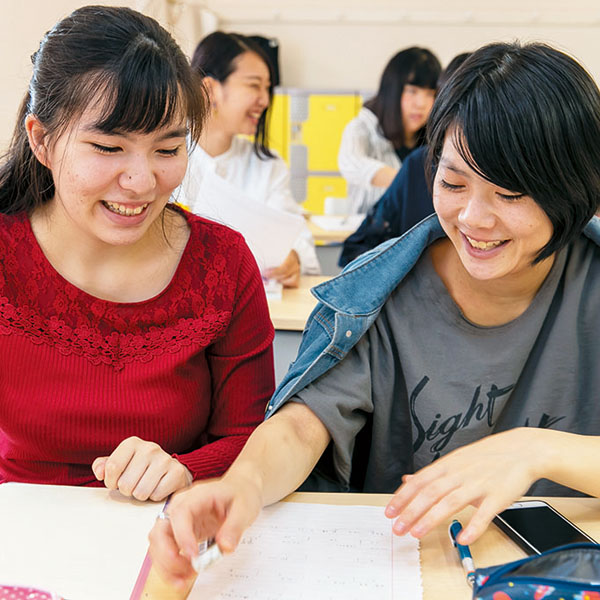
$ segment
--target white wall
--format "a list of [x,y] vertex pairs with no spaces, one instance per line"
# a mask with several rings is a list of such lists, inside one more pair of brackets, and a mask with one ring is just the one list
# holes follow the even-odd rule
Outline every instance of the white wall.
[[393,54],[404,47],[419,45],[432,49],[445,65],[457,53],[473,49],[490,41],[519,39],[546,41],[565,50],[579,58],[596,78],[600,79],[600,6],[596,0],[506,0],[496,3],[477,0],[429,0],[425,3],[390,0],[294,0],[275,1],[210,0],[204,3],[220,14],[223,28],[244,33],[257,33],[280,38],[283,85],[292,87],[343,88],[375,88],[384,65]]
[[134,5],[133,0],[102,0],[86,2],[81,0],[0,0],[0,71],[2,75],[2,94],[0,94],[0,149],[5,149],[13,132],[17,110],[26,91],[32,71],[30,57],[32,53],[36,51],[43,36],[57,21],[79,6],[92,3],[117,6]]
[[[596,78],[600,81],[600,7],[597,0],[504,0],[500,3],[484,3],[479,0],[429,0],[424,4],[395,0],[204,0],[171,0],[173,6],[185,2],[208,8],[218,15],[222,29],[277,37],[280,41],[283,84],[289,87],[306,87],[324,89],[375,89],[381,70],[391,55],[401,48],[417,44],[431,48],[445,64],[456,54],[494,40],[543,40],[562,48],[579,58]],[[0,98],[0,147],[5,147],[11,133],[18,104],[26,88],[31,72],[29,56],[36,48],[44,32],[59,18],[85,2],[73,0],[2,0],[0,24],[0,62],[2,69],[2,94]],[[97,0],[106,4],[136,6],[144,5],[144,0]],[[186,49],[193,48],[194,42],[182,27],[176,34]],[[155,3],[169,0],[151,0]]]

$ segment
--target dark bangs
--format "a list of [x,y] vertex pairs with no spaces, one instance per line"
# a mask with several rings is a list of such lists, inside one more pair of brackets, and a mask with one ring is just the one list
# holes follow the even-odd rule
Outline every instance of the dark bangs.
[[408,84],[424,88],[436,89],[438,84],[438,79],[440,75],[440,66],[437,60],[427,55],[423,55],[420,61],[415,67],[413,71],[407,76],[406,84]]
[[162,56],[159,47],[150,39],[140,35],[137,39],[132,41],[125,54],[113,71],[92,74],[80,90],[90,98],[95,98],[103,108],[97,126],[102,132],[133,132],[148,133],[167,126],[176,120],[183,118],[193,140],[197,141],[205,115],[207,103],[203,85],[190,69],[186,73],[187,77],[182,77],[176,66]]
[[497,186],[532,197],[548,216],[553,226],[553,234],[549,242],[540,250],[535,262],[545,259],[577,237],[599,206],[600,194],[600,96],[594,83],[584,69],[568,56],[545,45],[492,44],[475,52],[449,80],[439,93],[430,116],[428,135],[432,173],[436,172],[446,135],[450,134],[456,150],[475,173]]

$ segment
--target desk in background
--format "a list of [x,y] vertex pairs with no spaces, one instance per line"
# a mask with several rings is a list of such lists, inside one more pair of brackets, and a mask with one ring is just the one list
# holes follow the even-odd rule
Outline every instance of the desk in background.
[[341,269],[338,265],[338,260],[342,249],[342,245],[346,238],[354,232],[357,226],[342,230],[338,229],[332,230],[322,228],[310,219],[308,219],[308,226],[312,234],[315,241],[316,251],[323,273],[331,277],[340,273]]
[[316,304],[316,300],[309,289],[329,279],[325,276],[302,276],[299,288],[283,288],[281,300],[268,300],[269,311],[275,330],[274,349],[275,371],[276,383],[279,383],[287,371],[290,363],[295,359],[305,325],[310,314]]

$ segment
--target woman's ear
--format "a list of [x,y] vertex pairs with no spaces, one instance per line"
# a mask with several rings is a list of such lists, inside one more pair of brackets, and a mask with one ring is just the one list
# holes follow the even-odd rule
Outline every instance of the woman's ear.
[[207,91],[211,108],[211,112],[214,113],[217,111],[221,98],[222,90],[222,84],[216,79],[209,76],[203,77],[203,83]]
[[50,168],[48,156],[48,151],[45,128],[37,117],[37,116],[30,114],[25,118],[25,126],[30,147],[35,157],[40,163],[48,168]]

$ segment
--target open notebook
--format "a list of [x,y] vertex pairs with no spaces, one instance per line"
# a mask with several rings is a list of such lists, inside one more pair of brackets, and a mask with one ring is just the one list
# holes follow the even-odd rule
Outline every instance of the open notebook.
[[[415,600],[422,598],[418,545],[413,538],[399,538],[391,534],[391,521],[385,518],[381,507],[314,504],[282,502],[265,509],[245,534],[238,550],[210,567],[198,576],[188,600],[228,599],[279,600],[377,599],[408,598]],[[137,502],[105,489],[8,483],[0,486],[0,584],[21,585],[47,590],[70,600],[126,600],[132,594],[147,551],[147,536],[163,504]]]
[[400,538],[392,534],[391,521],[383,516],[383,508],[370,506],[350,506],[280,502],[263,510],[258,519],[245,534],[237,550],[199,574],[188,600],[241,600],[249,598],[256,600],[381,600],[404,599],[419,600],[422,596],[418,541],[409,537]]

